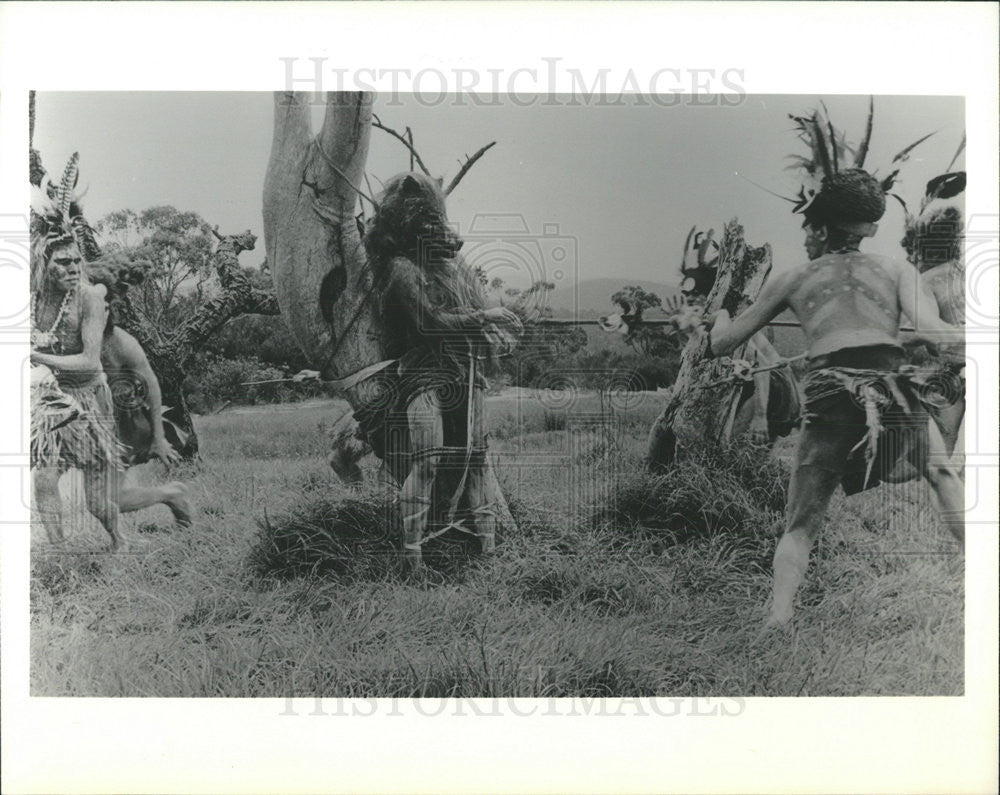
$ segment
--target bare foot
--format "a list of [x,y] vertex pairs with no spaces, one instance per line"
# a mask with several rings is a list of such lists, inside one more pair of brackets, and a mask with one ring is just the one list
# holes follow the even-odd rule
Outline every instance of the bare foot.
[[418,548],[416,549],[404,548],[403,559],[403,570],[404,574],[411,578],[417,579],[421,579],[426,571],[422,557],[422,551]]
[[754,643],[759,643],[776,635],[786,633],[790,630],[792,614],[777,614],[772,612],[754,639]]
[[175,481],[168,485],[171,490],[171,494],[167,499],[166,503],[172,512],[177,525],[181,527],[187,527],[191,526],[192,520],[192,506],[189,497],[187,486],[179,481]]

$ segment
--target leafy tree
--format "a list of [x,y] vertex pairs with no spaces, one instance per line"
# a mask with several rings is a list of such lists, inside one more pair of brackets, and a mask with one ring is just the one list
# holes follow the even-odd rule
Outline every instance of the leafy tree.
[[502,361],[502,370],[514,386],[534,386],[552,363],[575,355],[586,346],[587,338],[585,331],[581,327],[544,325],[538,321],[552,317],[552,310],[541,297],[556,286],[550,282],[538,281],[525,290],[507,286],[501,278],[495,277],[488,284],[489,293],[502,305],[510,309],[520,317],[524,330],[519,343],[512,355]]
[[135,260],[145,260],[148,264],[143,282],[130,291],[130,300],[135,311],[162,335],[168,334],[194,313],[212,290],[212,253],[216,242],[211,228],[197,213],[178,210],[171,206],[156,206],[137,213],[129,209],[112,212],[98,222],[96,229],[106,251],[124,250]]
[[618,305],[625,313],[634,319],[624,340],[634,349],[647,356],[662,358],[671,358],[678,357],[684,345],[684,340],[675,328],[660,325],[654,326],[640,322],[644,314],[649,310],[662,308],[662,301],[656,294],[636,285],[628,285],[612,295],[612,302]]

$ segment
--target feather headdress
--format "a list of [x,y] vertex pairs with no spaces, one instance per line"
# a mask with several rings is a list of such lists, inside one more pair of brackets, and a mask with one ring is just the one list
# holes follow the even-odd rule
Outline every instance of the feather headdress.
[[885,207],[885,196],[891,192],[899,172],[898,165],[908,160],[911,152],[934,133],[926,134],[893,156],[890,167],[895,166],[886,177],[879,178],[876,172],[870,173],[864,169],[873,132],[874,104],[871,98],[865,128],[861,141],[856,146],[848,140],[845,132],[835,127],[823,102],[807,116],[790,115],[799,138],[808,148],[808,156],[796,154],[788,156],[791,162],[787,169],[799,172],[802,177],[802,184],[796,197],[787,200],[793,203],[793,212],[804,214],[804,225],[820,226],[825,223],[872,224],[883,215]]
[[33,291],[41,286],[42,272],[50,254],[56,247],[78,242],[79,233],[86,224],[78,205],[81,194],[75,193],[79,177],[79,154],[75,152],[69,159],[58,184],[52,182],[48,174],[43,174],[38,185],[32,187],[31,208],[31,282]]
[[907,205],[900,197],[896,196],[905,212],[905,235],[901,242],[911,262],[923,268],[930,268],[945,262],[953,261],[960,263],[960,248],[964,229],[963,212],[959,202],[951,200],[961,195],[966,187],[966,171],[950,171],[965,148],[966,140],[964,136],[946,171],[927,182],[917,213],[911,213]]

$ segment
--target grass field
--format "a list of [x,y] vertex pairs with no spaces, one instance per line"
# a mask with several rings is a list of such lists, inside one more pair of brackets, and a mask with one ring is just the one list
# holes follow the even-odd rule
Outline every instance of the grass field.
[[[610,408],[592,394],[570,404],[509,396],[490,400],[494,452],[521,528],[498,539],[497,554],[485,560],[453,540],[432,541],[430,573],[420,582],[401,575],[391,536],[385,531],[351,541],[323,558],[307,541],[275,551],[270,536],[292,516],[323,537],[322,517],[350,505],[378,511],[378,497],[345,491],[326,466],[326,431],[337,411],[332,402],[234,410],[199,421],[204,460],[175,474],[192,483],[197,505],[194,527],[177,531],[163,506],[125,518],[134,546],[129,554],[106,555],[100,530],[83,525],[59,554],[34,539],[31,584],[31,682],[34,696],[714,696],[959,695],[963,693],[963,558],[934,517],[922,485],[885,486],[849,500],[838,494],[800,596],[799,614],[789,631],[757,640],[770,584],[770,560],[782,517],[772,508],[747,505],[734,514],[727,487],[692,486],[693,499],[704,496],[698,533],[688,535],[593,517],[629,484],[643,490],[640,460],[645,433],[660,405],[649,394]],[[135,474],[147,483],[161,477],[159,465],[146,465]],[[786,457],[793,441],[786,440],[775,454]]]

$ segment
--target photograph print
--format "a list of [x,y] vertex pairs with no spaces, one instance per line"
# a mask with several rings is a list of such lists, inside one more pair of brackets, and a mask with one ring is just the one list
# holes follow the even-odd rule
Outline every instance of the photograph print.
[[532,697],[962,696],[965,691],[965,102],[960,95],[541,95],[476,103],[459,94],[37,91],[30,94],[31,482],[30,695],[144,697]]

